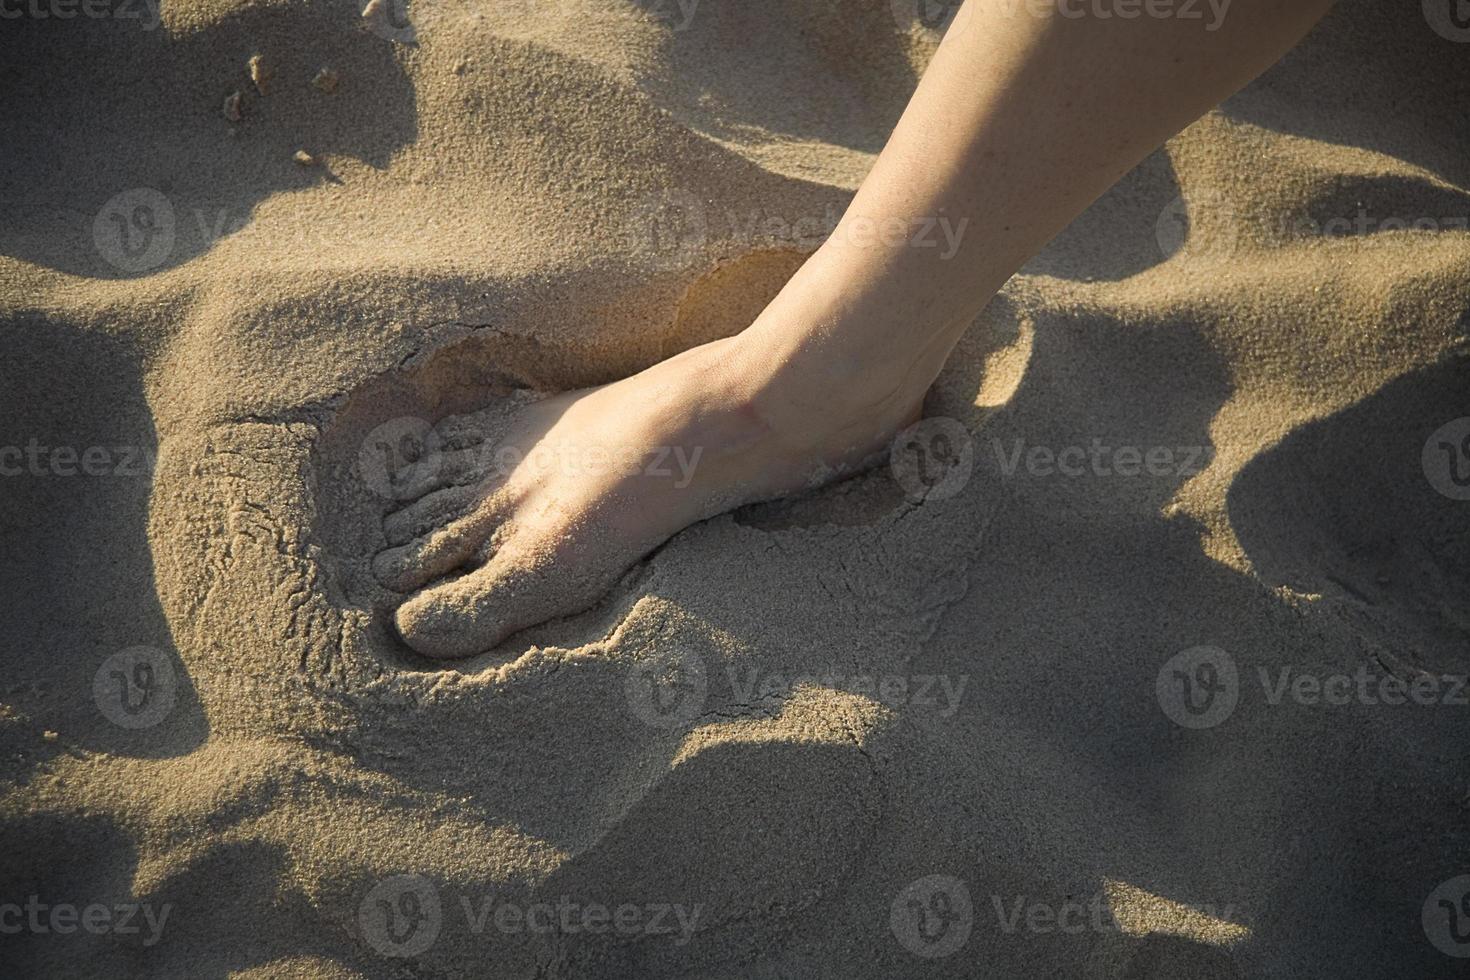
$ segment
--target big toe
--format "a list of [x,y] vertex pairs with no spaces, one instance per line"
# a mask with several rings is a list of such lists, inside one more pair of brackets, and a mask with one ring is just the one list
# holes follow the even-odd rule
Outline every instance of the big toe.
[[569,583],[556,581],[545,574],[545,563],[522,557],[499,554],[487,565],[463,577],[429,588],[408,599],[397,611],[394,622],[407,645],[425,656],[450,659],[467,657],[490,649],[517,631],[580,608],[583,589],[569,590]]

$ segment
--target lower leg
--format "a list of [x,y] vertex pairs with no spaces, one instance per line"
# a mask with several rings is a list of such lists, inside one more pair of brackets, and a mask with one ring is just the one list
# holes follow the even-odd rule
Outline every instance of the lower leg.
[[[629,565],[685,526],[745,502],[788,493],[856,470],[909,421],[963,330],[1012,273],[1146,153],[1277,59],[1329,6],[1327,0],[1236,0],[1224,24],[1179,19],[1071,17],[1069,0],[1041,8],[1027,0],[969,0],[959,13],[887,146],[835,231],[750,327],[734,338],[704,345],[610,386],[562,395],[525,408],[498,441],[529,461],[537,450],[584,460],[666,451],[698,461],[686,481],[612,467],[571,472],[521,463],[507,472],[476,473],[456,486],[433,486],[384,525],[391,546],[374,565],[380,580],[400,592],[420,590],[397,611],[398,627],[411,647],[431,656],[463,656],[487,649],[518,629],[591,605]],[[948,221],[952,248],[914,247],[913,229]]]

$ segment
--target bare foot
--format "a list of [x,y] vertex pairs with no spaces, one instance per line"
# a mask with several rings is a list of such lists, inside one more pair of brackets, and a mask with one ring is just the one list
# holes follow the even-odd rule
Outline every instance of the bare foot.
[[877,390],[872,378],[836,388],[850,393],[851,406],[838,405],[830,384],[784,366],[772,369],[774,357],[737,337],[700,346],[616,383],[552,397],[521,407],[498,442],[447,453],[435,479],[416,489],[422,494],[384,520],[389,548],[377,556],[373,570],[384,586],[411,595],[396,612],[397,628],[410,647],[430,657],[464,657],[488,650],[517,630],[589,607],[635,562],[684,527],[747,502],[780,496],[856,472],[885,448],[894,434],[917,414],[924,391]]

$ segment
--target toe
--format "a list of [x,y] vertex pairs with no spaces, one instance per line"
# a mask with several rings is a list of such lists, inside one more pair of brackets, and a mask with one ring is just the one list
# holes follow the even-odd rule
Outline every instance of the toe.
[[396,613],[396,624],[406,643],[419,653],[433,658],[461,658],[487,651],[517,631],[560,615],[576,612],[585,605],[578,596],[568,594],[567,583],[558,583],[546,574],[547,563],[519,555],[509,555],[497,554],[487,565],[466,576],[425,590],[404,603]]
[[494,456],[484,444],[456,450],[437,450],[421,459],[402,473],[396,482],[396,496],[400,501],[418,498],[443,488],[472,484],[484,478],[494,463]]
[[446,448],[453,449],[471,448],[480,445],[486,438],[483,420],[476,414],[452,415],[444,417],[435,427],[435,433]]
[[379,582],[393,591],[408,593],[436,578],[442,577],[469,562],[491,537],[493,521],[488,513],[478,512],[437,529],[402,546],[386,549],[373,560],[373,571]]
[[489,489],[478,483],[464,486],[453,486],[433,491],[384,518],[383,526],[388,545],[400,546],[431,533],[436,529],[447,525],[468,513]]

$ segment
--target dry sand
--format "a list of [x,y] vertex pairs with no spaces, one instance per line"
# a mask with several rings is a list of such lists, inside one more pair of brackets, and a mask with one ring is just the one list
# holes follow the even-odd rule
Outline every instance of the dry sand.
[[[915,502],[886,468],[794,501],[755,506],[688,529],[633,570],[601,605],[446,669],[414,657],[384,628],[393,598],[368,573],[386,508],[361,449],[382,423],[492,408],[512,388],[563,389],[614,378],[746,324],[836,218],[898,114],[936,38],[885,0],[416,2],[414,39],[383,9],[368,31],[350,2],[180,0],[139,18],[9,19],[0,25],[0,413],[3,454],[3,706],[0,713],[0,959],[3,976],[334,977],[1452,977],[1464,966],[1451,922],[1470,867],[1466,708],[1446,681],[1430,704],[1372,705],[1379,682],[1470,672],[1470,512],[1430,434],[1470,413],[1470,47],[1435,32],[1416,3],[1345,2],[1288,60],[1142,164],[1008,285],[955,352],[928,409],[967,428],[973,471],[956,493]],[[1235,707],[1181,726],[1171,657],[1206,645],[1236,668]],[[1014,448],[1090,446],[1094,438],[1173,461],[1134,477],[1009,465]],[[1333,705],[1275,684],[1362,674],[1373,684]],[[67,934],[54,907],[113,909]]]

